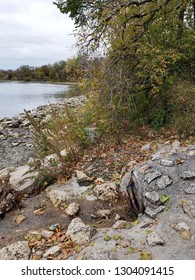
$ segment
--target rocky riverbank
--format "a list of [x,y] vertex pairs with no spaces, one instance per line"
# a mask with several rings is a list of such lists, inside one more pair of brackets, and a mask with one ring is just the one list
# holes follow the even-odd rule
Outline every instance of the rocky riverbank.
[[[163,144],[154,145],[140,141],[135,145],[131,141],[124,151],[121,146],[115,150],[111,149],[110,155],[106,155],[104,150],[93,155],[88,153],[78,165],[72,178],[68,182],[59,181],[40,192],[35,191],[36,186],[34,178],[29,177],[27,163],[31,155],[30,124],[25,115],[22,114],[12,119],[0,119],[1,154],[0,179],[0,259],[31,259],[35,260],[60,259],[168,259],[195,259],[195,145],[183,147],[179,141],[167,141]],[[42,106],[31,112],[32,117],[43,121],[48,119],[49,106]],[[75,107],[84,102],[85,98],[81,96],[66,100],[66,104]],[[64,104],[55,104],[55,108],[59,111],[64,110]],[[113,171],[113,166],[120,169],[119,173],[109,176]]]
[[[195,146],[180,148],[180,143],[177,141],[171,144],[161,145],[153,155],[152,160],[140,164],[125,174],[117,184],[113,180],[106,181],[101,178],[93,178],[80,171],[76,171],[72,179],[67,182],[59,182],[46,188],[43,192],[33,196],[33,181],[24,180],[21,185],[20,177],[23,167],[12,170],[4,170],[0,172],[1,187],[4,186],[7,178],[6,198],[12,201],[18,199],[19,207],[6,213],[0,224],[0,259],[32,259],[36,260],[45,259],[104,259],[195,259],[195,222]],[[150,147],[143,145],[142,151]]]
[[[30,138],[30,123],[27,118],[25,113],[24,113],[12,118],[4,118],[0,119],[0,163],[0,170],[9,166],[19,166],[27,163],[32,154],[32,148],[31,150],[32,144]],[[61,103],[53,104],[52,107],[59,111],[64,111],[64,104],[68,105],[73,107],[78,106],[83,103],[85,99],[82,95],[78,97],[74,97],[66,99]],[[48,117],[48,114],[50,110],[49,104],[44,106],[40,106],[30,112],[31,116],[36,119],[43,120]]]

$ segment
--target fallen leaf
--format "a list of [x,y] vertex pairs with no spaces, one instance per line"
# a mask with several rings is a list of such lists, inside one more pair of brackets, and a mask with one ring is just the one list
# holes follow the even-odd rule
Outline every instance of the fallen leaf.
[[108,242],[109,241],[112,239],[110,236],[105,236],[104,239],[104,241]]
[[126,254],[130,254],[135,253],[135,248],[131,247],[130,246],[127,250]]
[[164,194],[160,196],[160,202],[163,204],[170,199],[169,195]]
[[112,248],[110,251],[114,253],[117,252],[117,248]]
[[182,235],[180,235],[182,239],[186,240],[190,240],[192,235],[190,231],[189,230],[185,230],[180,234]]
[[75,250],[78,254],[79,253],[83,250],[83,247],[80,245],[76,245],[78,246],[75,246]]
[[113,237],[114,240],[116,241],[122,238],[121,237],[121,236],[117,234],[116,233]]
[[91,241],[88,246],[89,246],[93,247],[95,242],[93,239],[92,243]]
[[133,226],[135,226],[139,224],[139,220],[138,219],[136,220],[130,224]]
[[36,240],[39,241],[43,238],[42,237],[41,234],[36,234],[38,235],[35,235]]
[[152,253],[150,252],[145,251],[141,253],[140,256],[140,260],[151,260],[152,258]]
[[41,256],[39,255],[34,255],[33,258],[33,260],[40,260],[41,258]]
[[151,232],[152,234],[152,230],[147,230],[146,233],[148,236]]
[[16,224],[20,224],[26,219],[27,219],[25,215],[19,215],[18,217],[17,215],[16,221],[15,219]]

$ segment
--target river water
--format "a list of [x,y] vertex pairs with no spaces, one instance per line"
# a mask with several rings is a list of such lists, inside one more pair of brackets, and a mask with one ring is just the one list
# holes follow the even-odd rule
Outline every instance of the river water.
[[74,87],[69,84],[39,83],[41,82],[23,82],[11,81],[9,82],[0,82],[0,118],[7,117],[13,117],[20,113],[24,113],[24,109],[29,110],[33,109],[41,105],[45,105],[51,103],[55,103],[63,100],[63,98],[74,96],[71,89]]

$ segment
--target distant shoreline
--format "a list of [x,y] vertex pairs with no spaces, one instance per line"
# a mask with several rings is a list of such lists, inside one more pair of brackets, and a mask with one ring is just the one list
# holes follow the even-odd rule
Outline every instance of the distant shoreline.
[[0,82],[14,82],[29,83],[46,83],[59,84],[72,85],[76,85],[79,83],[75,81],[65,81],[49,80],[44,81],[42,80],[31,80],[27,81],[23,80],[11,79],[12,80],[6,79],[0,79]]

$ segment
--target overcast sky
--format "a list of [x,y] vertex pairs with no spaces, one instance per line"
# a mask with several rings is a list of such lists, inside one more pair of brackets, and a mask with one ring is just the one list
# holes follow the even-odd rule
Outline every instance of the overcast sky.
[[44,64],[53,63],[57,61],[64,60],[75,55],[76,51],[73,47],[75,43],[75,39],[73,35],[74,25],[67,15],[62,15],[54,4],[52,0],[0,0],[0,69],[15,69],[22,65],[39,66]]

